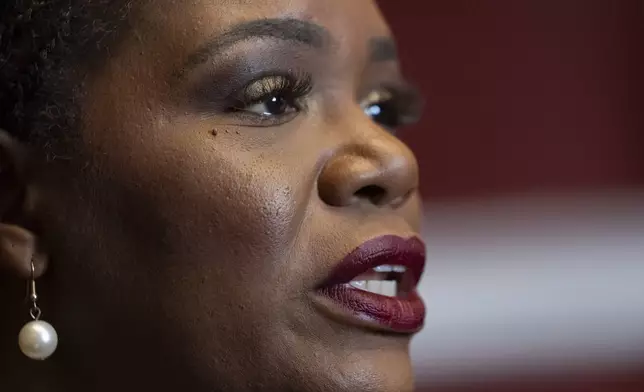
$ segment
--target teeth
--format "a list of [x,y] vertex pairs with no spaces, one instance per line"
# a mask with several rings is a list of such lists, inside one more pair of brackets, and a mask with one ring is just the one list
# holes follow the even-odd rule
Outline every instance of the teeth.
[[349,283],[353,288],[389,297],[396,297],[398,293],[398,282],[395,280],[381,280],[384,279],[391,279],[391,277],[387,275],[377,275],[379,274],[404,273],[408,270],[406,267],[398,265],[380,265],[373,268],[373,272],[378,274],[369,273],[356,277],[356,279],[366,279],[364,280],[356,280]]
[[367,281],[366,291],[373,292],[371,293],[376,293],[380,294],[381,292],[381,285],[382,281]]
[[350,285],[355,288],[365,291],[389,297],[397,297],[397,289],[398,283],[395,281],[389,281],[371,280],[369,281],[354,281],[350,282]]
[[388,272],[393,272],[393,266],[387,265],[381,265],[374,268],[373,267],[374,271],[379,272],[387,273]]
[[354,281],[350,282],[350,285],[354,287],[362,290],[366,290],[367,286],[367,281]]
[[390,297],[396,297],[397,293],[397,282],[395,281],[383,281],[381,285],[382,292],[382,296],[383,295]]
[[392,272],[403,273],[407,271],[406,267],[397,265],[381,265],[374,268],[372,269],[376,272],[387,273]]

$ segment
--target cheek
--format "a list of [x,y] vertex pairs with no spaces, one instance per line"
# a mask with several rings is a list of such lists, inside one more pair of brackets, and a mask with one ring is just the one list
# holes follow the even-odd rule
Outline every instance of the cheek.
[[109,198],[120,201],[120,214],[128,220],[119,223],[130,239],[137,238],[139,251],[152,252],[163,258],[169,255],[181,255],[180,266],[201,269],[205,266],[222,269],[231,268],[247,281],[260,275],[269,280],[285,261],[284,250],[291,246],[309,203],[311,181],[301,181],[307,178],[307,165],[300,165],[297,173],[293,169],[294,165],[275,157],[280,155],[266,151],[244,150],[223,137],[213,138],[195,133],[183,136],[165,134],[155,140],[142,143],[130,142],[130,150],[137,154],[110,154],[110,160],[101,164],[111,168],[113,181]]
[[[97,156],[91,169],[95,180],[86,187],[91,193],[97,236],[104,244],[97,265],[128,277],[118,279],[118,292],[124,292],[123,307],[138,313],[143,309],[155,315],[168,315],[173,319],[167,327],[178,332],[191,346],[203,348],[204,352],[193,357],[206,357],[216,344],[233,344],[224,340],[213,342],[210,336],[244,330],[248,336],[238,336],[239,341],[249,345],[279,318],[285,301],[297,288],[284,285],[276,291],[276,283],[283,279],[293,280],[292,250],[309,207],[315,176],[314,163],[302,162],[298,165],[281,158],[277,151],[245,149],[225,137],[212,138],[206,131],[182,135],[163,133],[147,140],[129,140],[128,149],[110,144],[111,154]],[[107,285],[102,276],[96,284]],[[109,275],[110,271],[99,271],[98,275]],[[104,288],[104,292],[114,292],[113,288]]]

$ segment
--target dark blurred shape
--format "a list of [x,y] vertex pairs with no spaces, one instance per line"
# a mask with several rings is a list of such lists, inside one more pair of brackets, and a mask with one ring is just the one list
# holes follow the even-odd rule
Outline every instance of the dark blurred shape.
[[404,136],[417,153],[422,168],[424,193],[431,199],[491,195],[510,192],[567,190],[571,191],[644,185],[644,3],[640,0],[485,0],[381,0],[381,5],[399,40],[405,69],[426,93],[428,110],[423,123]]

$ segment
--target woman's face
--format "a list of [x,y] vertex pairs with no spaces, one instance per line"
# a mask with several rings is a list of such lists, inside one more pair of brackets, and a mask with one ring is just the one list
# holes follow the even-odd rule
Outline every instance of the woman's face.
[[378,309],[341,308],[339,300],[323,299],[318,290],[347,255],[369,239],[418,250],[416,243],[381,236],[415,237],[419,231],[420,211],[417,165],[411,152],[390,131],[416,116],[416,98],[400,76],[389,29],[372,0],[205,0],[175,1],[155,1],[136,14],[119,43],[87,79],[78,158],[54,160],[53,168],[40,183],[37,203],[50,262],[48,271],[40,280],[43,312],[61,334],[59,350],[46,366],[94,385],[93,390],[126,390],[257,391],[411,391],[412,380],[408,346],[412,333],[419,328],[422,311],[415,308],[412,321],[371,318]]

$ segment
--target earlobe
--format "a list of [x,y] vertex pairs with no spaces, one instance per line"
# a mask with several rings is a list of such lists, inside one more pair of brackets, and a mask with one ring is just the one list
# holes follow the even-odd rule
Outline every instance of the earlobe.
[[37,251],[35,234],[16,224],[13,218],[19,218],[25,211],[19,211],[24,205],[24,201],[26,181],[24,177],[25,171],[25,149],[5,131],[0,128],[0,270],[8,271],[22,278],[29,278],[31,274],[31,264],[33,260],[36,276],[40,276],[46,267],[46,258]]
[[19,141],[15,140],[6,130],[0,128],[0,175],[6,175],[12,173],[17,176],[20,175],[25,166],[26,150]]
[[0,223],[5,222],[13,211],[23,189],[24,179],[25,155],[24,151],[19,142],[15,141],[5,130],[0,129]]
[[0,270],[4,270],[14,274],[20,278],[27,279],[31,276],[31,263],[33,260],[34,266],[34,277],[37,278],[43,274],[47,265],[47,259],[45,255],[37,251],[36,244],[36,240],[34,234],[20,227],[13,225],[0,223]]

